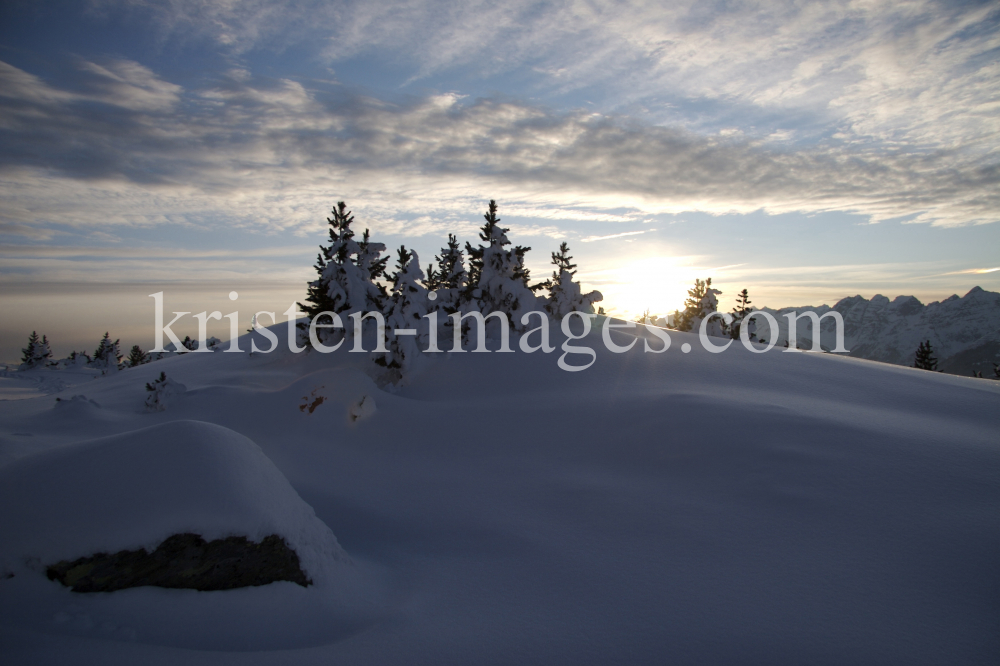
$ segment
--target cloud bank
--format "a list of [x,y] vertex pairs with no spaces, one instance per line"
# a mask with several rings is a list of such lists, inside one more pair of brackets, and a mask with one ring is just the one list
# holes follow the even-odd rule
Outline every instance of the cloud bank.
[[57,87],[10,64],[0,62],[0,184],[4,191],[0,217],[8,233],[43,234],[47,224],[88,225],[220,224],[268,230],[313,231],[333,199],[346,197],[390,233],[440,233],[491,196],[509,202],[528,218],[552,207],[577,207],[582,217],[634,219],[646,214],[689,211],[728,212],[853,211],[878,220],[905,217],[946,226],[994,222],[1000,209],[1000,166],[964,145],[916,149],[886,143],[860,144],[835,140],[790,148],[733,136],[707,136],[681,128],[656,126],[615,114],[552,110],[525,102],[496,98],[469,99],[453,94],[428,95],[394,105],[335,85],[309,87],[297,81],[229,77],[201,89],[183,89],[133,61],[78,61],[79,84],[72,90]]

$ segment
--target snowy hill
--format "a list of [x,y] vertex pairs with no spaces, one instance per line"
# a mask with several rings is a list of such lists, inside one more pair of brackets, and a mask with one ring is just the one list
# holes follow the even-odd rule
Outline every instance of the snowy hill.
[[[912,296],[900,296],[891,301],[884,296],[876,295],[870,300],[857,296],[842,299],[833,306],[790,307],[777,310],[762,308],[777,318],[780,329],[776,339],[780,347],[789,338],[785,313],[813,311],[820,316],[832,310],[840,313],[844,319],[846,348],[850,350],[850,356],[900,365],[912,365],[915,351],[921,342],[930,340],[941,369],[946,372],[967,376],[978,370],[985,376],[993,375],[993,363],[1000,363],[1000,293],[990,292],[975,287],[963,297],[954,295],[943,301],[925,305]],[[796,327],[799,348],[811,348],[812,328],[808,319],[801,319]],[[834,348],[834,321],[828,317],[821,324],[821,339],[824,349]],[[773,339],[765,322],[760,321],[761,339]]]
[[[666,353],[610,353],[597,330],[581,343],[598,354],[593,367],[575,374],[558,370],[555,353],[465,353],[426,358],[407,386],[392,394],[376,387],[368,354],[293,353],[184,355],[77,384],[56,395],[0,403],[0,512],[5,527],[0,592],[0,654],[11,664],[395,664],[996,663],[1000,659],[997,507],[1000,503],[1000,382],[952,376],[825,354],[753,353],[736,344],[722,354],[707,353],[692,334],[674,333]],[[77,594],[44,577],[45,559],[149,542],[174,529],[300,533],[299,549],[326,542],[329,583],[306,588],[290,583],[212,592],[144,587],[108,593]],[[162,372],[185,387],[162,412],[145,409],[146,385]],[[73,497],[88,487],[139,497],[133,510],[88,494],[75,521]],[[141,478],[176,479],[176,487],[141,484]],[[191,478],[203,501],[178,489]],[[629,333],[614,331],[614,342],[627,345]],[[230,461],[253,473],[226,473]],[[124,469],[99,465],[98,453]],[[214,478],[227,492],[210,493]],[[231,489],[239,503],[224,505]]]

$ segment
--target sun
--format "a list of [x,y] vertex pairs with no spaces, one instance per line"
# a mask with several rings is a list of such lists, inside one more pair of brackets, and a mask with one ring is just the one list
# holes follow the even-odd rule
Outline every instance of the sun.
[[648,309],[651,314],[664,316],[682,307],[689,286],[687,277],[690,269],[683,266],[677,257],[649,257],[632,260],[620,267],[607,269],[599,288],[605,298],[602,304],[609,313],[637,318]]

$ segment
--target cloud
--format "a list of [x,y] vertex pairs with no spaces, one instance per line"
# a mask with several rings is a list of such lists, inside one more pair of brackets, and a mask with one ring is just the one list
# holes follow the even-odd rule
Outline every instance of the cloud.
[[[179,255],[177,249],[161,247],[107,246],[71,246],[0,244],[0,257],[19,258],[38,258],[45,257],[93,260],[144,258],[175,258]],[[236,250],[216,249],[203,250],[185,249],[182,256],[187,260],[209,260],[234,258],[241,259],[311,255],[317,250],[315,245],[254,248]]]
[[50,240],[57,234],[54,230],[35,227],[29,225],[0,221],[0,235],[10,235],[23,237],[38,241]]
[[974,274],[987,274],[995,272],[1000,271],[1000,267],[995,267],[993,268],[980,268],[957,271],[941,274],[939,275],[951,275]]
[[[183,90],[134,63],[119,61],[100,66],[81,61],[81,70],[99,78],[81,91],[62,90],[7,64],[0,68],[0,83],[15,82],[0,95],[0,187],[5,193],[0,222],[36,227],[180,224],[312,233],[324,224],[318,213],[345,196],[369,220],[391,233],[437,233],[431,218],[448,222],[480,211],[484,198],[496,198],[523,217],[617,222],[682,211],[730,212],[853,211],[880,220],[912,216],[914,221],[950,225],[993,222],[1000,207],[1000,168],[961,148],[914,151],[833,143],[778,150],[749,141],[713,137],[590,112],[557,112],[522,102],[497,99],[467,100],[452,94],[413,98],[399,105],[347,93],[337,86],[309,88],[296,81],[232,81],[199,90]],[[542,236],[562,233],[545,223],[532,227]],[[105,107],[97,112],[80,100],[100,101]]]
[[591,236],[581,239],[581,242],[589,242],[619,238],[643,234],[652,231],[657,231],[654,229],[646,229],[648,230],[625,232],[601,236]]
[[[976,143],[996,149],[1000,122],[995,110],[1000,79],[995,54],[1000,44],[1000,11],[994,3],[943,3],[933,0],[914,0],[904,3],[887,0],[761,3],[748,1],[709,3],[694,0],[660,4],[634,0],[551,1],[515,0],[499,3],[482,0],[353,0],[331,3],[320,0],[231,0],[223,3],[215,0],[96,0],[93,4],[110,13],[129,7],[144,27],[152,23],[164,36],[199,35],[236,54],[310,45],[314,57],[336,64],[362,55],[408,71],[412,81],[461,72],[478,79],[511,72],[534,72],[538,95],[584,90],[607,111],[641,108],[657,122],[682,123],[691,129],[714,123],[724,130],[732,120],[743,124],[739,131],[781,141],[795,128],[775,126],[782,123],[813,125],[804,138],[840,133],[849,140],[952,147]],[[706,101],[714,107],[686,115],[677,106]]]

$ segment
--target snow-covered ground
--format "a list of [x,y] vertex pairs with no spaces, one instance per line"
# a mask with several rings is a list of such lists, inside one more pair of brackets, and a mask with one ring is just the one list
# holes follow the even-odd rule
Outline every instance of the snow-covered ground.
[[[692,334],[673,333],[668,352],[611,354],[596,331],[585,343],[598,353],[594,366],[576,374],[558,370],[555,354],[439,354],[396,393],[378,389],[366,354],[231,354],[186,354],[104,377],[68,381],[59,394],[0,403],[0,658],[4,664],[735,664],[996,664],[1000,658],[1000,382],[952,376],[826,354],[749,352],[736,344],[722,354],[707,354]],[[74,593],[45,577],[47,560],[144,545],[181,529],[255,536],[278,530],[296,547],[316,584],[306,588],[287,582],[217,593],[144,587],[97,595]],[[163,373],[185,387],[162,411],[147,410],[145,385]]]

